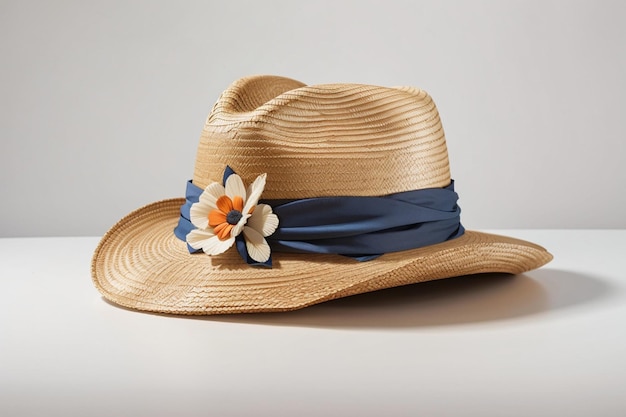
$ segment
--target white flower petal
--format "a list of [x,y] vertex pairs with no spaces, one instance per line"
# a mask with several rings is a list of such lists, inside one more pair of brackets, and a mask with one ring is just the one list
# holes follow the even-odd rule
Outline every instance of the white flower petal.
[[225,194],[233,200],[235,196],[241,196],[244,202],[246,199],[246,190],[242,180],[240,176],[236,174],[231,174],[228,178],[225,185]]
[[211,210],[214,210],[204,201],[200,201],[191,205],[190,212],[190,219],[193,225],[200,229],[207,229],[208,225],[208,215]]
[[248,188],[248,197],[245,203],[243,211],[244,213],[248,213],[252,207],[256,206],[261,195],[264,189],[266,182],[266,175],[265,173],[258,176],[252,184]]
[[271,251],[269,246],[264,237],[258,232],[250,227],[245,226],[243,232],[245,238],[246,246],[249,256],[254,260],[258,262],[266,262],[270,257]]
[[232,237],[222,241],[216,236],[214,236],[209,239],[204,241],[202,245],[202,248],[205,253],[209,255],[217,255],[222,253],[229,249],[233,244],[236,238]]
[[216,182],[213,182],[206,187],[203,193],[199,196],[199,201],[206,204],[213,209],[217,209],[216,203],[217,199],[225,194],[225,188],[220,184]]
[[264,237],[269,236],[274,233],[279,223],[278,217],[273,212],[271,206],[264,204],[258,204],[250,217],[247,221],[247,225],[263,235]]
[[186,237],[186,241],[189,245],[195,249],[201,249],[205,241],[216,236],[212,232],[198,229],[194,229],[188,233]]
[[199,201],[191,205],[190,212],[190,220],[193,225],[201,229],[208,229],[208,214],[213,210],[217,208],[216,203],[218,198],[224,195],[225,191],[224,187],[220,184],[215,182],[208,185],[199,197]]

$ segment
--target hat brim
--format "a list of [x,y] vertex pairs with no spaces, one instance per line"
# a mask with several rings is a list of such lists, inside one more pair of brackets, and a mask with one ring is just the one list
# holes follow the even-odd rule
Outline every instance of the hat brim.
[[135,211],[124,217],[105,234],[95,252],[92,261],[92,277],[96,287],[107,300],[125,307],[145,311],[176,314],[197,315],[281,311],[293,310],[333,299],[403,285],[476,273],[497,272],[516,274],[540,267],[553,258],[543,247],[518,239],[468,230],[461,237],[439,244],[417,249],[387,254],[371,261],[361,262],[337,255],[273,253],[273,269],[247,266],[234,248],[219,256],[208,256],[202,253],[190,254],[185,243],[175,237],[173,230],[177,224],[183,199],[171,199],[150,204]]

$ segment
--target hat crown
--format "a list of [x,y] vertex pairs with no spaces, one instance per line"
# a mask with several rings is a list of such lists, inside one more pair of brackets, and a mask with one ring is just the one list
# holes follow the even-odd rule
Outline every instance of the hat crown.
[[409,87],[390,88],[359,84],[332,84],[309,86],[295,80],[273,76],[255,76],[239,79],[223,92],[208,117],[200,139],[192,183],[202,188],[212,182],[220,182],[226,165],[230,166],[248,183],[261,173],[268,173],[263,199],[293,199],[328,196],[377,196],[419,189],[447,186],[450,182],[449,162],[444,133],[437,109],[431,97],[425,91]]

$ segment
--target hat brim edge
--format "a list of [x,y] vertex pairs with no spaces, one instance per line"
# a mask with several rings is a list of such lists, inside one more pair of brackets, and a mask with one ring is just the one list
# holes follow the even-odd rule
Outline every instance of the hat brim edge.
[[290,311],[338,298],[404,285],[452,277],[493,272],[517,274],[541,267],[552,259],[552,255],[544,248],[533,243],[510,237],[468,230],[461,237],[432,246],[384,255],[375,260],[361,263],[338,255],[288,254],[274,253],[275,267],[271,270],[250,267],[241,260],[233,248],[225,254],[215,257],[188,253],[185,242],[178,240],[173,233],[184,198],[176,198],[151,203],[128,214],[107,231],[99,243],[92,258],[91,271],[94,284],[104,298],[113,303],[131,309],[159,313],[197,315]]

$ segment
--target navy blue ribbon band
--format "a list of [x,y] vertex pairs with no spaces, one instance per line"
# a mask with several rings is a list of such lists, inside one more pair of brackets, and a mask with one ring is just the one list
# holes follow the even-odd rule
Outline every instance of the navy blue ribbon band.
[[[427,246],[456,238],[465,233],[460,221],[460,209],[457,203],[458,198],[453,181],[447,187],[417,190],[376,197],[326,197],[291,200],[261,200],[260,203],[269,204],[279,219],[279,226],[273,234],[265,238],[273,251],[284,252],[339,254],[353,257],[361,261],[369,260],[389,252],[395,252]],[[195,228],[188,218],[191,205],[197,202],[203,190],[188,181],[185,204],[181,208],[181,217],[174,233],[181,241],[186,241],[186,235]],[[188,246],[190,252],[198,251]]]

